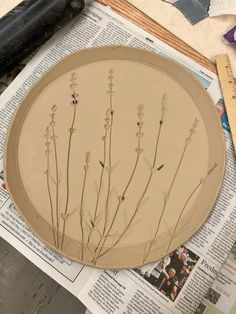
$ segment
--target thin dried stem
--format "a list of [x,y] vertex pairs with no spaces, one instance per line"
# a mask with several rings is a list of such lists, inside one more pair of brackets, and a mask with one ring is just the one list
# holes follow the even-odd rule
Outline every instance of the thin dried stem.
[[181,220],[186,208],[187,208],[188,204],[191,200],[194,195],[201,186],[202,185],[203,185],[208,176],[211,175],[211,174],[217,166],[216,162],[208,171],[207,175],[203,178],[201,178],[189,195],[186,200],[184,204],[184,205],[181,210],[178,218],[175,225],[173,232],[171,232],[171,238],[167,248],[167,252],[169,251],[170,247],[175,236],[179,225],[180,220]]
[[99,160],[102,169],[101,170],[100,176],[98,189],[97,194],[96,202],[94,214],[92,222],[93,225],[91,226],[94,228],[90,228],[89,234],[88,237],[87,245],[89,244],[91,237],[93,231],[95,226],[95,222],[97,218],[97,215],[99,202],[101,195],[102,186],[105,169],[106,161],[106,155],[107,137],[108,131],[110,128],[111,116],[111,112],[109,107],[106,112],[105,123],[104,127],[105,129],[105,133],[103,137],[102,136],[103,144],[103,158],[102,162],[100,161]]
[[49,131],[49,127],[47,127],[46,130],[45,135],[46,141],[45,146],[46,144],[46,149],[45,153],[47,157],[47,167],[45,172],[47,180],[47,187],[49,199],[50,205],[51,219],[52,225],[52,229],[54,244],[57,248],[57,244],[55,232],[54,211],[53,206],[52,195],[50,185],[50,157],[49,159],[50,152]]
[[122,194],[118,197],[118,203],[108,231],[107,231],[99,250],[97,254],[97,256],[99,256],[105,244],[114,225],[117,216],[121,206],[124,202],[126,198],[126,194],[130,186],[136,172],[140,159],[141,153],[142,155],[143,150],[141,147],[141,140],[144,134],[143,135],[142,129],[144,124],[143,121],[143,107],[141,104],[138,108],[138,114],[137,114],[139,119],[137,123],[138,127],[138,132],[136,133],[137,141],[137,147],[135,148],[136,154],[136,158],[133,169],[126,185],[124,189]]
[[87,152],[86,155],[85,160],[84,171],[84,175],[82,189],[81,195],[80,210],[80,218],[81,236],[81,261],[83,261],[84,249],[84,225],[83,221],[84,207],[85,187],[86,189],[87,174],[89,169],[90,157],[90,152]]
[[164,201],[160,217],[158,217],[157,226],[154,237],[153,238],[145,255],[143,261],[144,263],[147,259],[153,246],[156,241],[157,236],[159,232],[160,227],[167,205],[168,202],[173,188],[182,165],[185,155],[185,154],[195,132],[198,125],[198,121],[196,118],[193,123],[192,127],[189,132],[189,136],[185,138],[185,144],[182,152],[176,169],[173,177],[168,191],[164,198]]
[[103,231],[103,235],[104,235],[106,230],[108,217],[108,212],[109,198],[111,187],[111,178],[112,158],[112,141],[113,123],[114,119],[113,102],[113,92],[114,94],[113,88],[114,70],[111,68],[109,71],[109,78],[108,76],[109,84],[109,89],[108,93],[109,97],[109,101],[110,107],[109,106],[111,117],[109,132],[109,137],[108,156],[108,180],[107,193],[105,209],[105,218]]
[[52,136],[51,139],[53,143],[54,153],[55,165],[56,181],[55,179],[56,191],[56,197],[55,201],[56,205],[55,204],[56,214],[56,233],[57,247],[59,247],[59,171],[58,162],[57,145],[56,140],[57,136],[55,134],[55,123],[56,125],[55,118],[55,113],[57,109],[57,105],[53,105],[51,109],[51,119],[50,124],[52,132]]
[[[70,196],[70,160],[72,141],[72,136],[75,131],[74,127],[77,109],[78,101],[78,93],[76,92],[77,84],[77,75],[74,73],[72,73],[71,78],[71,84],[70,86],[72,90],[72,99],[71,104],[73,107],[73,113],[71,125],[69,129],[69,133],[68,148],[67,152],[66,173],[66,200],[64,214],[62,215],[66,216],[68,211],[69,200]],[[63,220],[62,237],[61,246],[61,250],[63,250],[64,241],[66,225],[66,219]]]
[[114,71],[115,70],[111,68],[109,71],[108,82],[109,91],[108,89],[109,101],[109,107],[111,118],[110,116],[109,129],[109,133],[108,154],[108,168],[107,166],[108,172],[108,180],[106,197],[105,210],[104,224],[103,227],[102,236],[96,248],[95,249],[95,254],[98,249],[105,234],[107,226],[108,216],[108,210],[110,197],[111,191],[111,183],[112,163],[112,142],[113,124],[114,120],[113,101],[113,96],[114,92],[113,88],[114,82],[113,84],[114,75],[113,77]]
[[167,251],[168,251],[171,245],[177,229],[179,223],[186,208],[188,204],[192,198],[195,193],[199,188],[202,184],[201,179],[200,181],[193,190],[188,197],[181,211],[174,228],[173,232],[171,232],[171,239],[168,245]]
[[161,111],[162,115],[158,126],[156,140],[155,144],[155,148],[152,166],[150,168],[150,174],[147,181],[143,191],[140,197],[136,206],[133,214],[130,219],[128,224],[118,238],[113,244],[110,248],[107,249],[103,252],[100,251],[100,254],[98,254],[96,260],[100,258],[106,254],[114,248],[122,239],[129,229],[137,215],[140,209],[145,196],[151,183],[154,173],[161,170],[163,167],[163,165],[156,169],[157,158],[157,154],[163,125],[166,108],[166,97],[167,96],[163,95]]

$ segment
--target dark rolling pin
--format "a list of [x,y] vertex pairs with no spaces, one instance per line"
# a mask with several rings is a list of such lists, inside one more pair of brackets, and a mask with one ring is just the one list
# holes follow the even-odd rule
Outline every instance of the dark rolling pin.
[[85,0],[25,0],[7,14],[0,19],[0,76],[4,74],[5,72],[18,63],[46,41],[54,34],[82,11],[85,6]]

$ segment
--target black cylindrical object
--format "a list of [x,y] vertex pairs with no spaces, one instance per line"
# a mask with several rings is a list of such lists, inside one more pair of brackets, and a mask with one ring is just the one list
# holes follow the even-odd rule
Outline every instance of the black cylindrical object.
[[31,53],[46,41],[61,28],[64,26],[82,11],[85,5],[84,0],[25,0],[0,19],[0,75],[4,74],[4,72],[14,65],[18,64],[21,60]]

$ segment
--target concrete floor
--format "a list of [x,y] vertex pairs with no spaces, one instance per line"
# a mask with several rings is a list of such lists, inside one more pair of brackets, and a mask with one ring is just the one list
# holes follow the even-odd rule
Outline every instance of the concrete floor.
[[84,314],[86,309],[80,301],[40,270],[4,240],[0,238],[0,314]]

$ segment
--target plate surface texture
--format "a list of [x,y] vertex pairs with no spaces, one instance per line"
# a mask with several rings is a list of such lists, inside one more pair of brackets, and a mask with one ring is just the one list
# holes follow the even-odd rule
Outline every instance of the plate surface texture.
[[225,164],[225,146],[220,120],[208,94],[192,75],[176,63],[152,53],[140,49],[112,46],[82,50],[64,59],[45,74],[30,91],[17,110],[8,134],[5,155],[5,168],[7,185],[13,201],[34,233],[51,248],[72,259],[98,268],[129,268],[139,266],[159,259],[175,249],[186,241],[198,230],[209,215],[222,183]]

